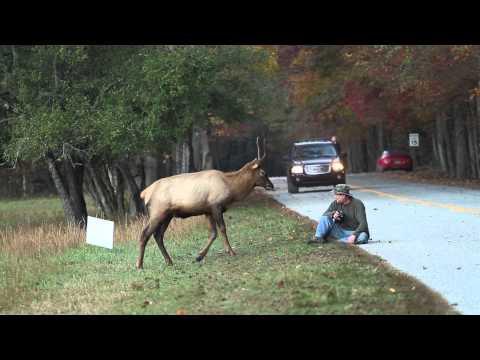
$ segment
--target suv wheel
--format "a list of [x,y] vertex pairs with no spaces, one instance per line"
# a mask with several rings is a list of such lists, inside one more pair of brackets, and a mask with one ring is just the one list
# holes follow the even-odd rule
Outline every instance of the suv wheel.
[[291,193],[298,193],[299,191],[299,187],[292,183],[292,181],[288,178],[287,177],[287,182],[288,192]]

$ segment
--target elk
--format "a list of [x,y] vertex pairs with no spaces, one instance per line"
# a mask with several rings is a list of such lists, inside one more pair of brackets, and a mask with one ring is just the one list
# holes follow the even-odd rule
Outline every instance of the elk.
[[164,234],[173,218],[187,218],[193,216],[205,215],[208,221],[210,233],[207,244],[195,260],[201,262],[207,254],[210,247],[217,236],[217,226],[222,234],[225,253],[231,256],[235,255],[228,240],[223,214],[232,203],[242,200],[251,193],[256,186],[262,187],[269,191],[275,189],[262,167],[266,156],[264,139],[264,156],[260,157],[259,139],[257,138],[258,157],[244,165],[240,170],[227,173],[216,170],[206,170],[194,173],[181,174],[160,179],[142,191],[141,196],[148,213],[148,220],[141,234],[139,241],[139,255],[136,265],[137,269],[143,269],[145,247],[152,233],[165,260],[167,265],[174,265],[164,245]]

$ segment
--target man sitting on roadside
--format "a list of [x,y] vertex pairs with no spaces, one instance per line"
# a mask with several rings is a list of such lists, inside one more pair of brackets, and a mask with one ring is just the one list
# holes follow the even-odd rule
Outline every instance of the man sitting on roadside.
[[320,244],[327,242],[327,237],[336,239],[343,243],[352,244],[367,244],[370,236],[366,215],[365,207],[362,201],[353,197],[350,193],[350,187],[344,184],[340,184],[335,187],[334,191],[336,200],[332,203],[320,219],[316,232],[315,237],[307,243]]

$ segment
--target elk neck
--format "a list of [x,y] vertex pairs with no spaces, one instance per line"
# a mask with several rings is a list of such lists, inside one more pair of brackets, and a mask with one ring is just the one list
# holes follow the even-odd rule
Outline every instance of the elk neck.
[[250,170],[248,166],[244,166],[243,168],[235,172],[227,173],[226,178],[232,193],[234,197],[235,201],[241,200],[247,196],[252,191],[255,186],[255,181],[254,172]]

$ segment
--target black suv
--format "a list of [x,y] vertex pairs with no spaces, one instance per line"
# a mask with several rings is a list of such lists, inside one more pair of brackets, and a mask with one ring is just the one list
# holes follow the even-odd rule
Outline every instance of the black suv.
[[300,187],[309,187],[334,185],[346,183],[346,177],[344,161],[346,156],[345,154],[340,154],[339,146],[330,141],[320,140],[311,140],[294,143],[289,152],[288,159],[287,175],[288,193],[298,193]]

